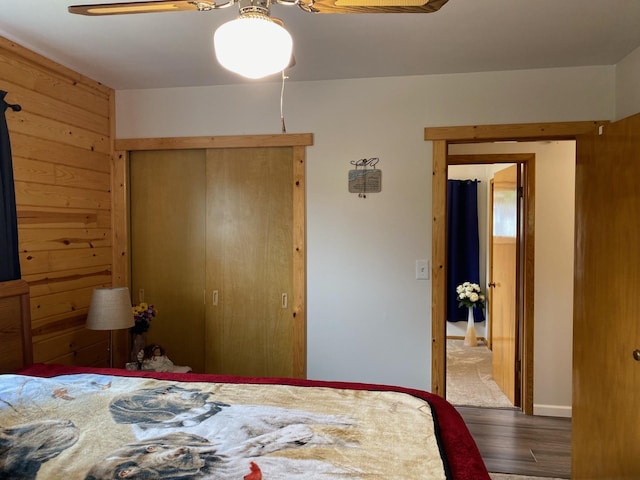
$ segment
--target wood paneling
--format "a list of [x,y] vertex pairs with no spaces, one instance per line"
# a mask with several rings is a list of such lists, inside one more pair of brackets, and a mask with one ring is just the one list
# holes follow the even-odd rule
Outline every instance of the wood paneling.
[[18,84],[7,82],[5,90],[10,91],[16,102],[20,103],[24,101],[29,101],[31,106],[31,112],[42,117],[51,117],[51,112],[55,112],[55,119],[64,123],[85,129],[102,135],[109,136],[110,132],[109,117],[105,115],[104,104],[100,108],[101,112],[97,113],[87,109],[87,104],[72,105],[66,96],[57,98],[52,95],[56,95],[56,91],[50,91],[51,95],[44,93],[36,92]]
[[22,280],[13,280],[0,283],[0,372],[15,372],[20,368],[32,362],[32,353],[31,334],[29,326],[30,322],[29,301],[29,285]]
[[[107,352],[108,357],[108,350],[105,340],[108,342],[108,334],[103,331],[93,331],[85,329],[83,324],[81,326],[68,330],[61,334],[57,335],[52,335],[42,339],[38,343],[38,349],[34,351],[34,362],[49,362],[58,357],[69,355],[73,356],[80,350],[86,348],[95,348],[96,352]],[[108,358],[106,364],[108,365]]]
[[88,209],[56,208],[42,207],[34,207],[17,205],[17,212],[19,228],[27,227],[32,228],[72,228],[95,227],[104,227],[110,225],[110,215],[108,211],[99,211]]
[[[0,81],[24,86],[30,97],[35,92],[97,114],[107,117],[109,97],[113,94],[113,90],[78,73],[64,67],[40,55],[4,38],[0,37],[0,48],[3,52],[0,56]],[[53,108],[49,110],[51,119],[58,115]],[[21,103],[27,103],[23,99]]]
[[37,137],[56,142],[109,154],[110,152],[110,143],[108,137],[61,121],[43,117],[24,110],[22,110],[18,119],[12,122],[11,126],[14,131],[30,136]]
[[12,152],[14,159],[23,159],[41,160],[50,163],[54,159],[56,165],[67,165],[106,173],[110,173],[109,155],[104,153],[93,151],[67,144],[46,140],[42,138],[25,135],[17,132],[11,132],[12,148]]
[[6,372],[15,371],[22,366],[22,343],[21,330],[20,326],[22,321],[20,296],[5,298],[0,299],[0,338],[3,346],[0,352],[0,372]]
[[23,228],[19,230],[21,251],[28,252],[43,250],[58,250],[80,248],[93,248],[107,246],[111,245],[110,229],[91,229],[57,228],[43,229]]
[[40,320],[43,318],[50,317],[59,314],[74,314],[79,310],[87,310],[90,303],[93,288],[86,288],[79,290],[67,291],[31,298],[31,313],[32,321]]
[[112,285],[113,246],[111,166],[114,94],[113,90],[5,39],[0,37],[0,89],[8,91],[7,100],[21,105],[22,111],[7,113],[13,160],[19,232],[20,261],[23,279],[30,285],[34,359],[39,362],[59,362],[81,365],[108,365],[107,332],[90,332],[83,327],[93,287]]
[[[110,208],[111,199],[110,194],[108,189],[102,191],[92,190],[79,186],[63,186],[16,181],[15,186],[16,202],[20,205],[27,205],[35,207],[54,207],[88,208],[97,210]],[[82,185],[78,181],[76,185]]]

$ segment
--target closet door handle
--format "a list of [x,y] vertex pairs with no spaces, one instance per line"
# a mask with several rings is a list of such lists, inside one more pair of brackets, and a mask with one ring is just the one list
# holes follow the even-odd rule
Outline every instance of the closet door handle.
[[283,308],[287,308],[288,304],[288,297],[287,293],[283,293],[281,299],[281,307]]
[[217,306],[218,305],[219,295],[218,290],[214,290],[212,296],[212,302],[213,306]]

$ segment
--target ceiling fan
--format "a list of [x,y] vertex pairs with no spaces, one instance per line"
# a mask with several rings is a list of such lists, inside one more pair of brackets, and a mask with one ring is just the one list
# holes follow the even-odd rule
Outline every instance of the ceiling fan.
[[282,21],[269,15],[271,4],[294,5],[309,13],[430,13],[438,10],[449,0],[222,0],[218,3],[214,0],[153,0],[147,1],[78,5],[69,6],[68,11],[73,14],[97,16],[185,11],[194,10],[202,12],[225,8],[239,3],[240,14],[238,18],[224,24],[217,29],[214,36],[214,45],[217,59],[224,68],[249,78],[255,79],[283,71],[294,62],[292,54],[293,42]]
[[[313,13],[431,13],[439,10],[449,0],[275,0],[275,3],[285,5],[297,5],[305,11]],[[208,11],[228,7],[238,2],[238,0],[228,0],[218,3],[214,0],[153,0],[151,1],[96,4],[88,5],[74,5],[67,8],[70,13],[95,16],[160,12],[187,11],[191,10]]]

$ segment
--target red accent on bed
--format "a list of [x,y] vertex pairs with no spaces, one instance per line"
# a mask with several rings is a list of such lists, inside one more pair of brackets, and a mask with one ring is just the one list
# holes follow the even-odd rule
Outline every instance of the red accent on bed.
[[427,401],[435,415],[439,445],[443,455],[448,476],[453,480],[491,480],[475,443],[461,416],[450,403],[438,396],[425,391],[395,386],[346,382],[336,382],[283,378],[260,378],[188,373],[167,373],[132,371],[102,368],[75,367],[56,365],[37,364],[20,370],[18,374],[49,378],[61,375],[87,373],[121,376],[143,377],[184,382],[197,382],[243,384],[270,384],[309,387],[322,387],[340,389],[401,392]]

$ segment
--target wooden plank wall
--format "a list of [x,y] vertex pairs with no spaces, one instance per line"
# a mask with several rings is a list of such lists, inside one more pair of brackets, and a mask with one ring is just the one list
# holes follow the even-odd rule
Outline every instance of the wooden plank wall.
[[114,91],[90,79],[51,61],[0,36],[0,89],[8,92],[6,102],[21,104],[22,112],[6,111],[13,158],[19,233],[20,261],[23,279],[29,284],[34,362],[99,366],[108,365],[108,332],[88,331],[84,326],[93,287],[111,286],[113,261],[111,217],[111,161],[113,149],[114,109]]

